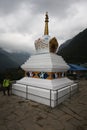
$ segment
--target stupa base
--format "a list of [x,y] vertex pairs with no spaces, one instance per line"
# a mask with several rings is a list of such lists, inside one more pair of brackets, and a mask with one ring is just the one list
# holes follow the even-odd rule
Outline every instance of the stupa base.
[[66,99],[76,92],[78,90],[78,86],[77,83],[75,83],[69,79],[67,78],[58,79],[52,80],[47,80],[34,78],[24,77],[23,79],[19,80],[14,84],[12,86],[12,93],[19,96],[23,97],[27,99],[29,99],[33,101],[47,105],[51,107],[54,107],[61,103]]

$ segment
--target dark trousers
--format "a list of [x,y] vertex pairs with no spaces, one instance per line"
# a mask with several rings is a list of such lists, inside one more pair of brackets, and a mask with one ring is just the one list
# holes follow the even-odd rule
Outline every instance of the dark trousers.
[[3,94],[6,95],[6,90],[9,96],[10,95],[9,91],[10,93],[10,86],[6,87],[3,87]]

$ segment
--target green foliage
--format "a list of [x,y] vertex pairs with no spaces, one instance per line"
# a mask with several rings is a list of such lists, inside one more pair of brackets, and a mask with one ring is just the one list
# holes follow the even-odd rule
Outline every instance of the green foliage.
[[9,76],[10,80],[13,80],[11,81],[22,79],[20,78],[24,77],[24,72],[20,67],[18,68],[6,69],[6,71],[2,73],[0,73],[0,82],[2,83],[3,80],[6,76],[7,74]]

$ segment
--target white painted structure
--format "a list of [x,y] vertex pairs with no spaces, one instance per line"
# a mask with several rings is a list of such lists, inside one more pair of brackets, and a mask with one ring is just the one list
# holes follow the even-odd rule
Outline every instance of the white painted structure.
[[[29,75],[17,81],[16,82],[12,87],[12,93],[19,96],[44,104],[49,106],[54,107],[61,103],[62,102],[67,98],[71,96],[72,94],[76,92],[78,88],[77,84],[72,81],[65,76],[66,71],[70,68],[69,67],[62,57],[52,52],[50,52],[51,45],[57,45],[57,42],[55,43],[52,42],[57,40],[54,39],[51,43],[50,41],[52,40],[48,34],[48,16],[46,13],[45,25],[45,29],[44,36],[35,41],[36,55],[32,55],[21,67],[22,69],[26,71]],[[55,53],[56,51],[57,47],[56,49],[55,47]],[[61,76],[58,75],[61,74]],[[53,47],[52,49],[54,49]]]
[[41,54],[33,55],[21,66],[23,70],[28,71],[35,71],[50,72],[66,72],[69,68],[69,67],[63,59],[62,57],[57,55],[58,54],[50,53],[44,53],[46,54]]

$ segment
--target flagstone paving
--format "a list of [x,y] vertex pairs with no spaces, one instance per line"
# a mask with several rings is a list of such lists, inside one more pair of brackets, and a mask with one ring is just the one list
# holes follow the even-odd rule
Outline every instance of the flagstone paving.
[[53,109],[49,107],[32,101],[23,99],[23,98],[14,95],[8,96],[3,96],[2,92],[0,92],[0,130],[87,130],[87,80],[81,80],[79,83],[79,92],[74,95],[73,95],[71,99],[68,99],[61,104],[55,108],[53,108]]

